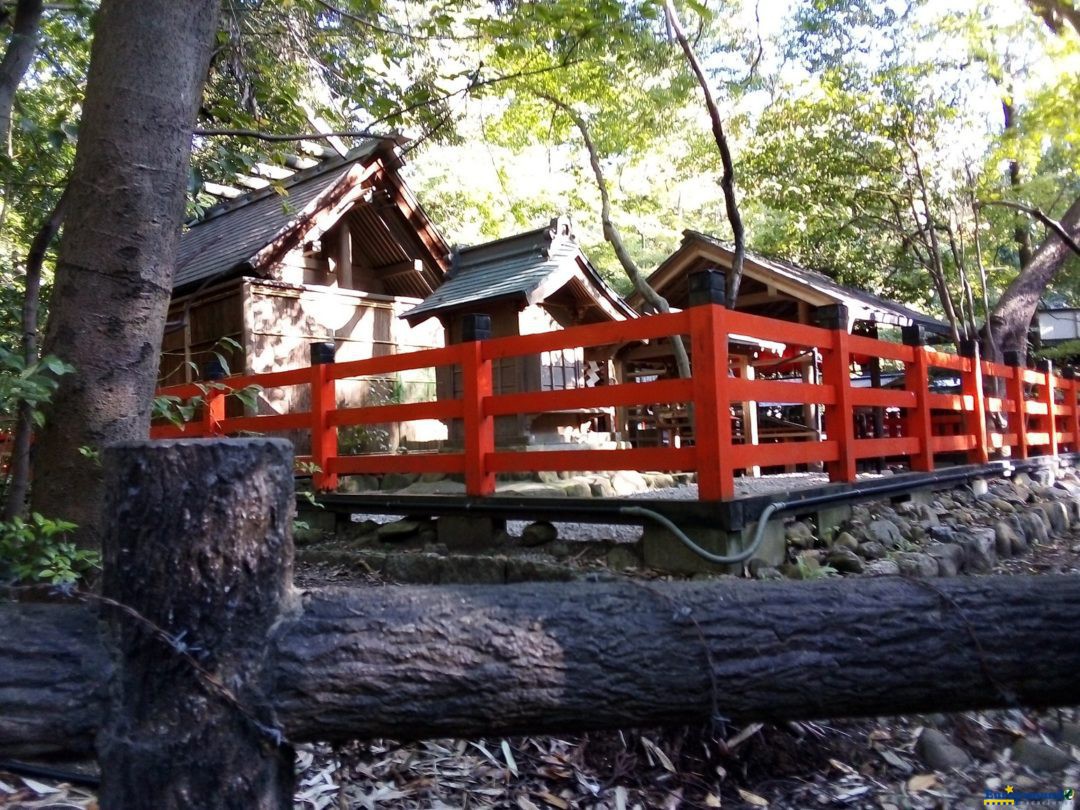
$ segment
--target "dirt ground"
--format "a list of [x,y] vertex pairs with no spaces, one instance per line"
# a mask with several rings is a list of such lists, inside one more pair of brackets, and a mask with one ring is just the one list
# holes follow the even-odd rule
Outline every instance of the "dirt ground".
[[[1037,711],[1018,707],[1006,710],[820,722],[736,726],[721,722],[714,726],[510,739],[437,740],[408,744],[382,740],[335,749],[320,745],[300,747],[296,809],[380,808],[399,809],[480,808],[629,810],[633,808],[873,808],[880,810],[915,808],[983,808],[987,789],[1021,797],[1027,793],[1058,793],[1059,799],[1017,803],[1013,806],[1073,808],[1073,800],[1059,798],[1065,788],[1080,788],[1080,709]],[[27,777],[4,771],[0,764],[0,808],[96,808],[93,787],[77,787],[58,779]],[[1022,556],[1001,560],[994,574],[1080,573],[1080,532],[1075,526]],[[389,583],[376,574],[339,565],[299,566],[296,579],[300,588],[332,583],[374,587]],[[924,729],[934,730],[962,752],[962,765],[934,771],[927,763],[917,741]]]

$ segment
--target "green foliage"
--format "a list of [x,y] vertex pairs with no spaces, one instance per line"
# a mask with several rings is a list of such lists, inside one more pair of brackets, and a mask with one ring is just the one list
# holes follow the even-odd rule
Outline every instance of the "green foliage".
[[0,524],[0,579],[15,584],[49,583],[53,584],[74,583],[101,567],[99,552],[79,548],[73,543],[65,539],[66,535],[76,528],[75,524],[66,521],[49,519],[32,512],[28,521],[18,518]]
[[22,356],[6,349],[0,347],[0,420],[8,421],[14,419],[20,402],[27,402],[33,409],[33,417],[36,424],[40,425],[42,420],[41,408],[49,399],[58,386],[58,377],[73,372],[74,368],[53,356],[45,357],[27,366]]

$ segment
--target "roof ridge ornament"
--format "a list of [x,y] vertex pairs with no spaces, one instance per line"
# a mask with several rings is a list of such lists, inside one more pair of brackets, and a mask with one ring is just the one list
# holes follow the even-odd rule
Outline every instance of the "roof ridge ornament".
[[553,241],[558,238],[566,239],[572,242],[577,242],[573,227],[573,221],[569,215],[561,215],[552,218],[549,225],[549,240]]

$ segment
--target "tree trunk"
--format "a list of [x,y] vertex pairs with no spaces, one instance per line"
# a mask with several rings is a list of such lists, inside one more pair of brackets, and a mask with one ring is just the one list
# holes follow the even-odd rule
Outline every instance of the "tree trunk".
[[[22,345],[25,368],[29,368],[38,358],[38,328],[42,271],[47,250],[58,232],[63,220],[66,202],[66,191],[57,202],[48,218],[36,234],[28,252],[26,268],[26,277],[22,315]],[[11,453],[9,478],[2,518],[5,522],[25,516],[27,495],[29,491],[31,468],[31,447],[34,425],[34,408],[29,402],[20,401],[18,407]]]
[[100,468],[79,452],[84,445],[98,451],[107,443],[147,436],[162,329],[170,296],[174,261],[184,201],[193,122],[207,70],[212,36],[216,27],[218,0],[103,0],[97,22],[64,234],[62,238],[45,351],[75,366],[75,373],[62,378],[35,448],[38,474],[33,493],[34,510],[80,524],[76,539],[84,546],[99,545],[103,488]]
[[18,0],[12,25],[12,34],[0,65],[0,135],[6,143],[10,131],[13,106],[16,92],[33,58],[37,45],[38,35],[43,8],[43,0]]
[[[1025,352],[1027,331],[1036,310],[1040,298],[1047,286],[1072,253],[1068,244],[1054,233],[1050,233],[999,299],[990,316],[994,345],[988,355],[999,356],[1005,351]],[[1074,240],[1080,238],[1080,198],[1076,198],[1059,223]]]
[[[1075,644],[1075,617],[1080,609],[1080,576],[990,576],[924,580],[873,578],[811,582],[603,583],[320,589],[304,594],[302,611],[277,625],[266,665],[273,711],[291,741],[556,732],[705,721],[716,713],[727,718],[773,720],[965,710],[1016,705],[1076,705],[1080,700],[1080,646]],[[104,715],[105,652],[86,612],[69,606],[9,605],[0,607],[4,627],[0,659],[0,756],[89,751],[92,731]],[[193,691],[192,673],[167,688]],[[181,675],[181,664],[161,664]]]
[[291,445],[283,440],[227,440],[214,442],[168,441],[116,444],[106,452],[109,518],[104,544],[104,613],[118,659],[112,682],[110,710],[98,746],[103,775],[101,797],[103,810],[143,810],[149,797],[162,810],[243,808],[292,810],[293,752],[277,734],[262,675],[271,629],[285,610],[292,579],[293,548],[289,534],[294,502]]

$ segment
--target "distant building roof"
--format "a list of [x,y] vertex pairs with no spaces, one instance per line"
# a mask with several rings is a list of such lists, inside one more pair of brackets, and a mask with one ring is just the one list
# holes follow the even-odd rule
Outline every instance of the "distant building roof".
[[[181,235],[173,289],[189,288],[200,282],[235,274],[266,275],[268,267],[301,238],[320,212],[359,195],[375,169],[398,166],[399,162],[393,142],[371,139],[340,157],[334,157],[297,172],[275,184],[250,192],[213,206]],[[405,230],[424,228],[429,232],[419,239],[429,249],[433,276],[426,290],[439,283],[448,252],[445,243],[424,216],[420,222],[408,222]],[[402,186],[393,190],[396,195],[410,198],[405,204],[417,208],[409,193]],[[380,230],[401,231],[399,222]]]
[[[744,273],[770,276],[787,281],[839,303],[846,304],[853,318],[900,326],[919,324],[936,333],[952,334],[947,324],[921,312],[869,292],[841,284],[821,273],[786,261],[769,258],[747,251]],[[731,246],[710,235],[688,229],[683,232],[683,242],[679,249],[662,263],[648,279],[651,286],[660,291],[684,280],[682,276],[688,268],[686,261],[687,255],[703,248],[729,259],[733,254]],[[635,293],[628,300],[637,307],[641,307],[641,297]]]
[[445,282],[420,304],[401,316],[414,323],[431,316],[499,300],[518,300],[524,304],[540,303],[575,279],[587,289],[596,306],[610,318],[636,317],[636,313],[600,276],[577,244],[568,219],[558,218],[548,226],[479,245],[460,249],[455,256],[450,273]]

